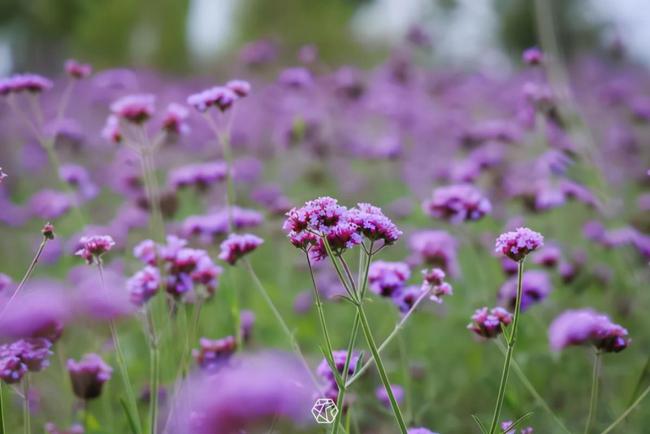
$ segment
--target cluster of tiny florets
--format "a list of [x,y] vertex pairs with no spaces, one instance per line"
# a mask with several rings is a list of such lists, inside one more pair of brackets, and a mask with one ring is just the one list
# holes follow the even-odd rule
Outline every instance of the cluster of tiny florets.
[[240,258],[253,251],[263,243],[263,239],[253,234],[231,234],[228,238],[221,243],[219,258],[231,265],[234,265]]
[[500,307],[496,307],[490,310],[486,306],[475,311],[474,315],[471,318],[472,322],[466,327],[470,330],[482,338],[493,338],[497,336],[501,333],[503,328],[511,323],[513,319],[512,314]]
[[560,350],[570,346],[592,345],[603,352],[619,352],[627,348],[630,342],[627,330],[618,324],[612,322],[608,316],[590,309],[578,309],[576,310],[568,310],[559,315],[551,324],[549,328],[549,335],[550,345],[553,350]]
[[17,74],[7,78],[0,79],[0,96],[23,93],[23,92],[32,93],[40,93],[53,87],[53,85],[50,80],[42,76],[35,74],[28,73],[26,74]]
[[116,243],[110,235],[96,235],[94,236],[84,236],[79,241],[80,248],[75,252],[75,256],[79,256],[85,260],[89,265],[99,261],[102,255],[111,250]]
[[541,234],[523,226],[514,231],[503,233],[496,239],[495,252],[506,256],[518,262],[525,258],[528,254],[542,247],[544,243],[544,239]]
[[491,212],[491,203],[475,186],[468,184],[458,184],[435,189],[431,198],[423,203],[424,211],[432,217],[456,223],[467,221],[475,221],[479,220]]
[[246,96],[250,93],[250,84],[242,80],[232,80],[224,86],[216,86],[191,95],[187,99],[187,103],[195,108],[198,112],[204,112],[212,107],[216,107],[222,112],[228,111],[237,100]]
[[422,290],[428,292],[431,300],[437,303],[442,303],[442,297],[454,294],[453,293],[453,287],[449,283],[445,281],[446,275],[442,269],[438,268],[422,270],[423,279]]
[[112,368],[102,360],[100,356],[93,353],[84,355],[78,362],[71,358],[67,362],[67,369],[69,373],[73,390],[76,396],[84,400],[98,398],[101,394],[103,386],[111,377],[112,373]]

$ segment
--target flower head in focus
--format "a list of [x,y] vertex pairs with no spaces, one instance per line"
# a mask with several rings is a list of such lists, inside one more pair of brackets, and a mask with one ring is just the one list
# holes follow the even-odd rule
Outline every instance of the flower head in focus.
[[493,338],[497,336],[502,332],[503,328],[511,323],[513,318],[509,312],[499,306],[489,310],[486,306],[475,311],[474,315],[471,317],[472,321],[467,327],[470,330],[482,338]]
[[96,235],[92,236],[84,236],[79,241],[80,247],[74,254],[83,258],[89,265],[100,261],[102,255],[111,250],[115,243],[113,239],[110,235]]
[[438,268],[422,270],[423,279],[422,290],[431,294],[430,299],[437,303],[442,303],[442,297],[454,294],[453,293],[453,287],[449,283],[445,281],[446,274],[442,269]]
[[544,239],[542,235],[528,228],[520,227],[514,231],[503,233],[497,238],[495,246],[495,252],[506,256],[513,260],[518,262],[522,260],[530,253],[538,249],[544,245]]

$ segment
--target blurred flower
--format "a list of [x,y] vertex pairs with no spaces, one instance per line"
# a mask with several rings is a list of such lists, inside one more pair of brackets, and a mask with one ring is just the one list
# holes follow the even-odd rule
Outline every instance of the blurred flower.
[[213,161],[215,162],[202,163],[187,165],[172,170],[169,175],[169,182],[173,188],[178,189],[193,186],[200,190],[205,190],[212,185],[226,180],[228,172],[228,168],[225,162],[221,161]]
[[233,92],[239,97],[242,98],[248,96],[251,90],[251,86],[249,82],[242,80],[232,80],[227,82],[225,86]]
[[[325,389],[324,396],[335,401],[337,400],[339,390],[335,376],[327,360],[323,359],[318,366],[317,371],[318,376],[325,381]],[[346,362],[348,356],[348,352],[344,350],[332,351],[333,365],[341,376],[343,376]],[[360,358],[360,354],[353,352],[350,357],[346,377],[350,378],[353,376],[357,369]]]
[[[522,289],[521,312],[527,310],[531,305],[541,302],[547,297],[552,290],[552,284],[550,279],[546,272],[537,270],[525,271],[522,277]],[[518,278],[514,276],[504,283],[499,291],[498,296],[499,303],[510,309],[514,309],[517,295],[517,288]]]
[[119,127],[119,119],[116,115],[111,115],[107,117],[105,125],[102,130],[101,135],[106,141],[117,144],[122,142],[123,137]]
[[[375,395],[379,402],[385,407],[389,409],[391,408],[391,403],[387,392],[384,386],[378,386],[375,390]],[[397,403],[401,404],[404,398],[404,389],[401,387],[403,386],[391,384],[390,387],[394,397]]]
[[54,226],[50,223],[48,222],[42,227],[41,232],[44,238],[48,239],[49,240],[53,240],[55,236],[54,230]]
[[9,176],[2,170],[2,167],[0,167],[0,184],[2,184],[3,180]]
[[83,356],[78,362],[72,359],[67,360],[67,367],[70,377],[74,394],[79,398],[83,400],[98,398],[101,394],[103,386],[111,377],[112,373],[112,368],[103,361],[99,355],[91,353]]
[[278,78],[279,83],[289,87],[296,88],[302,88],[307,87],[311,85],[313,80],[311,73],[308,69],[301,67],[293,67],[282,70]]
[[524,62],[529,65],[537,65],[541,64],[544,58],[542,51],[537,47],[532,47],[523,51],[522,58]]
[[404,287],[405,283],[409,278],[411,273],[407,264],[402,262],[375,261],[370,264],[368,275],[368,284],[370,290],[379,295],[386,297],[392,296],[395,292],[400,290]]
[[558,246],[554,245],[546,245],[542,248],[536,252],[532,255],[532,262],[536,264],[541,265],[548,268],[553,268],[557,266],[560,262],[562,258],[562,251]]
[[10,384],[19,382],[28,371],[37,372],[42,370],[49,366],[49,358],[53,352],[50,349],[52,345],[51,342],[43,338],[30,338],[28,339],[21,339],[10,344],[0,345],[0,379]]
[[503,308],[497,307],[489,310],[486,306],[475,311],[474,315],[471,317],[472,321],[467,327],[470,330],[479,336],[485,338],[493,338],[497,336],[501,333],[503,328],[511,323],[513,318],[511,314]]
[[224,338],[215,340],[204,338],[199,339],[199,349],[192,350],[192,354],[198,365],[204,369],[212,369],[222,367],[235,352],[237,346],[235,338],[232,336],[228,336]]
[[[512,427],[512,426],[514,422],[510,420],[506,420],[501,423],[501,429],[503,433],[504,434],[515,434],[517,429]],[[520,431],[521,434],[533,434],[534,431],[532,427],[525,427],[527,428],[522,428]]]
[[59,177],[65,182],[77,190],[83,199],[93,199],[98,193],[98,188],[91,180],[88,171],[82,166],[71,164],[61,165],[59,169]]
[[20,93],[24,92],[35,93],[40,93],[51,88],[53,86],[50,80],[42,76],[35,74],[28,73],[24,74],[17,74],[7,78],[0,79],[0,96],[7,95],[13,93]]
[[11,277],[3,273],[0,273],[0,292],[2,292],[11,287],[13,281]]
[[232,265],[234,265],[240,258],[253,251],[263,243],[263,240],[255,235],[251,234],[230,234],[227,239],[222,242],[220,246],[221,251],[218,258]]
[[612,322],[607,316],[590,309],[578,309],[576,310],[567,310],[554,319],[549,328],[549,338],[551,349],[557,351],[573,345],[592,345],[599,350],[607,352],[619,352],[625,349],[630,343],[627,330],[621,326]]
[[414,306],[418,299],[419,299],[425,294],[421,286],[414,285],[410,286],[407,286],[393,293],[392,298],[393,303],[396,305],[401,313],[404,314],[410,311]]
[[525,258],[529,253],[542,247],[544,243],[544,239],[542,235],[528,228],[520,227],[514,231],[501,234],[496,240],[495,251],[508,257],[513,260],[518,262]]
[[84,434],[85,432],[83,426],[77,424],[73,425],[67,430],[59,429],[53,422],[46,423],[44,428],[47,434]]
[[217,107],[222,112],[223,112],[229,109],[239,97],[234,91],[227,87],[216,86],[191,95],[187,98],[187,104],[192,105],[198,112],[204,112],[213,107]]
[[29,201],[29,206],[34,216],[44,219],[54,220],[66,214],[74,205],[72,197],[66,193],[54,190],[44,189],[34,194]]
[[155,109],[155,96],[150,94],[137,94],[133,95],[128,95],[121,98],[114,102],[110,107],[112,114],[121,119],[137,124],[141,124],[149,119],[153,116]]
[[488,199],[484,197],[480,191],[475,187],[469,184],[458,184],[435,189],[432,198],[423,203],[423,208],[426,213],[435,218],[447,220],[453,223],[458,223],[466,221],[475,221],[480,219],[485,215],[491,213],[491,205]]
[[189,115],[189,111],[185,106],[175,103],[168,104],[168,106],[162,121],[164,130],[169,133],[174,134],[187,134],[189,131],[189,127],[186,122]]
[[73,59],[69,59],[65,61],[64,68],[66,73],[71,77],[77,79],[82,79],[88,77],[92,72],[92,66],[89,64],[84,64],[77,61]]
[[407,434],[438,434],[426,428],[419,427],[417,428],[410,428],[407,430]]
[[437,303],[442,303],[442,296],[453,295],[453,289],[451,285],[444,280],[446,276],[443,270],[439,268],[435,268],[427,270],[422,270],[423,279],[422,290],[431,294],[430,299]]
[[75,252],[75,255],[82,258],[90,265],[96,262],[99,262],[102,255],[111,250],[116,243],[110,235],[95,235],[93,236],[84,236],[79,241],[81,248]]
[[138,272],[127,281],[126,286],[130,294],[131,301],[138,306],[145,304],[148,300],[156,294],[161,285],[161,278],[158,268],[148,265]]
[[457,243],[453,236],[444,231],[438,230],[423,230],[412,234],[409,241],[409,246],[413,254],[412,260],[417,263],[424,263],[431,266],[438,267],[453,276],[457,276],[459,272],[459,268],[457,256]]
[[242,340],[246,343],[252,339],[252,335],[255,322],[255,315],[253,311],[244,309],[240,311],[240,324]]

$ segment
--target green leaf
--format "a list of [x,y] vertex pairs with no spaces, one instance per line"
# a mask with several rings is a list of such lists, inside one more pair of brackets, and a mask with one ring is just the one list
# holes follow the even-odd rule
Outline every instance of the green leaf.
[[125,398],[120,397],[120,403],[127,417],[131,431],[132,434],[138,434],[137,427],[134,416],[130,413],[129,407],[124,399]]

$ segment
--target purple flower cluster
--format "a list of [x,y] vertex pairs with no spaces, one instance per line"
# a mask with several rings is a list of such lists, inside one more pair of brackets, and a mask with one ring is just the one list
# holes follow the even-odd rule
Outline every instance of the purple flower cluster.
[[[391,407],[391,403],[388,394],[384,386],[378,386],[375,390],[375,395],[377,399],[385,408],[390,409]],[[404,398],[404,390],[402,386],[394,384],[391,384],[390,387],[394,397],[397,403],[401,404]]]
[[220,236],[227,234],[229,230],[229,219],[232,219],[232,225],[235,230],[252,228],[260,225],[263,220],[263,216],[258,211],[233,206],[228,209],[224,209],[212,214],[191,216],[185,219],[182,225],[182,232],[188,236],[197,236],[202,242],[209,243],[213,242]]
[[503,328],[511,323],[514,317],[509,312],[502,308],[496,307],[490,310],[486,306],[475,311],[474,315],[471,318],[472,322],[466,327],[479,336],[487,339],[496,337],[501,333]]
[[17,74],[7,78],[0,79],[0,96],[5,96],[11,94],[16,94],[25,92],[32,93],[40,93],[51,88],[53,83],[48,79],[42,76],[35,74],[27,73],[25,74]]
[[[525,271],[522,277],[522,289],[521,312],[525,311],[531,306],[544,300],[549,295],[553,288],[550,278],[546,272],[538,270]],[[498,293],[498,299],[500,304],[512,310],[515,308],[517,293],[517,277],[515,276],[506,281],[500,289]]]
[[524,62],[529,65],[538,65],[542,63],[544,58],[543,52],[537,47],[531,47],[523,51],[522,58]]
[[234,353],[237,346],[236,339],[232,336],[228,336],[224,338],[215,340],[204,338],[199,339],[199,349],[192,350],[192,354],[197,364],[204,369],[213,369],[222,366]]
[[294,208],[288,212],[283,228],[294,246],[310,252],[313,258],[318,260],[323,258],[327,255],[323,239],[326,239],[332,250],[337,255],[341,254],[346,250],[362,243],[364,235],[372,241],[381,241],[385,244],[393,244],[402,234],[392,222],[383,214],[379,208],[366,204],[358,204],[358,208],[349,209],[339,204],[337,200],[330,197],[321,197],[314,200],[306,202],[304,206],[299,208]]
[[154,266],[147,265],[131,277],[126,283],[126,287],[130,295],[130,299],[135,305],[142,306],[157,293],[161,285],[161,280],[160,271]]
[[190,129],[186,121],[189,115],[189,110],[184,106],[177,103],[172,103],[168,105],[162,121],[162,129],[168,133],[177,135],[189,133]]
[[184,188],[193,186],[200,190],[205,190],[212,185],[226,180],[228,172],[228,168],[225,162],[221,161],[214,161],[214,162],[191,164],[177,168],[171,171],[169,175],[169,184],[175,189]]
[[216,86],[205,90],[195,94],[190,95],[187,99],[187,103],[195,108],[198,112],[204,112],[212,107],[216,107],[222,112],[228,111],[237,100],[246,96],[250,93],[250,84],[242,80],[232,80],[224,86]]
[[[223,270],[213,262],[206,251],[187,247],[187,241],[174,236],[168,236],[166,245],[159,245],[150,240],[146,240],[138,244],[134,249],[134,256],[150,267],[160,266],[164,277],[162,284],[166,292],[176,298],[187,297],[195,297],[199,294],[209,298],[218,287],[218,279]],[[153,273],[149,273],[146,268],[134,276],[129,282],[134,285],[135,289],[130,288],[132,299],[137,303],[145,301],[156,292],[153,288],[156,282],[157,276]],[[206,291],[201,294],[197,292],[200,286]]]
[[5,344],[0,346],[0,379],[9,384],[18,383],[28,371],[37,372],[42,370],[49,366],[49,357],[52,353],[51,348],[52,344],[49,340],[42,338],[31,338],[27,339],[21,339],[10,344]]
[[124,96],[113,103],[110,108],[113,115],[120,119],[137,124],[142,124],[151,118],[155,111],[155,96],[150,94],[137,94]]
[[447,273],[453,276],[457,276],[459,272],[459,268],[457,256],[457,243],[454,237],[447,232],[439,230],[426,230],[413,233],[409,240],[409,246],[413,254],[412,262],[421,263],[434,267],[438,267]]
[[92,74],[92,65],[88,64],[81,63],[74,59],[68,59],[64,64],[64,68],[66,73],[72,78],[77,79],[82,79],[87,77]]
[[80,248],[74,254],[84,259],[89,265],[100,261],[101,256],[111,250],[115,243],[112,237],[108,235],[96,235],[92,236],[85,236],[79,239]]
[[578,309],[576,310],[567,310],[554,319],[549,328],[549,339],[551,348],[556,351],[561,350],[569,346],[592,345],[603,352],[619,352],[627,348],[630,342],[627,330],[621,326],[612,322],[609,317],[590,309]]
[[434,268],[422,271],[423,279],[422,290],[430,294],[430,299],[438,304],[442,303],[442,297],[454,294],[453,293],[453,287],[449,283],[445,281],[446,274],[442,269],[438,268]]
[[263,243],[263,239],[253,234],[230,234],[227,239],[222,242],[220,246],[221,251],[218,258],[233,266],[240,258],[253,251]]
[[2,167],[0,167],[0,184],[2,184],[3,180],[9,176],[2,170]]
[[375,261],[370,264],[368,275],[368,284],[371,291],[381,296],[390,297],[394,294],[402,290],[411,274],[410,268],[406,263],[400,262]]
[[434,190],[432,197],[423,203],[423,210],[432,217],[449,221],[453,223],[460,223],[466,221],[475,221],[479,220],[491,212],[491,203],[476,187],[470,184],[459,184],[444,187],[440,187]]
[[83,400],[98,398],[101,394],[103,386],[111,377],[112,373],[112,368],[104,362],[100,356],[93,353],[84,355],[78,362],[70,358],[67,362],[67,369],[69,373],[73,390],[76,396]]
[[544,243],[544,239],[542,235],[528,228],[520,227],[514,231],[503,233],[497,238],[495,246],[495,252],[506,256],[513,260],[518,262],[524,259],[530,253],[542,247]]

